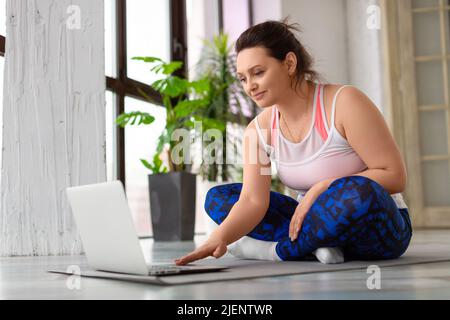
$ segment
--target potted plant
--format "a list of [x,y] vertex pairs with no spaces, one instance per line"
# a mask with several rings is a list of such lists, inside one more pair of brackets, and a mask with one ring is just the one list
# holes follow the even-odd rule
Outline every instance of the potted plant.
[[[151,87],[160,94],[167,113],[165,129],[159,137],[155,153],[152,160],[141,159],[142,164],[151,171],[148,177],[152,227],[155,241],[176,241],[193,240],[195,227],[196,175],[190,172],[191,168],[190,149],[193,129],[195,121],[199,121],[209,126],[221,127],[221,123],[204,117],[202,109],[206,108],[210,103],[208,94],[210,84],[209,80],[205,78],[193,81],[189,81],[173,74],[184,65],[179,60],[168,63],[156,57],[135,57],[134,60],[139,60],[152,65],[151,71],[164,77],[152,83]],[[155,119],[152,115],[139,111],[120,114],[115,123],[122,127],[129,125],[151,125]],[[156,103],[146,93],[141,91],[141,94],[151,102]],[[166,158],[167,166],[163,163]],[[182,144],[178,139],[182,138]]]
[[[214,119],[221,123],[221,128],[214,127],[216,123],[211,123],[212,127],[205,126],[205,130],[213,128],[221,130],[223,138],[223,155],[225,158],[226,152],[227,142],[234,142],[227,138],[226,124],[238,120],[238,123],[243,126],[248,123],[243,112],[244,104],[254,108],[253,102],[245,93],[236,76],[235,54],[232,53],[232,45],[229,45],[228,34],[221,33],[213,37],[213,41],[203,40],[204,48],[201,58],[196,67],[197,74],[197,78],[203,79],[206,78],[210,80],[210,85],[206,93],[210,102],[206,108],[202,109],[204,117]],[[229,168],[234,167],[224,161],[220,164],[216,163],[210,164],[203,162],[200,168],[199,174],[204,180],[213,181],[228,181],[230,177],[230,173]]]
[[[235,56],[232,52],[232,45],[230,45],[228,35],[224,33],[220,33],[214,37],[212,41],[204,40],[202,55],[195,67],[196,79],[209,79],[210,85],[206,93],[209,101],[209,105],[201,110],[203,117],[216,120],[216,122],[207,124],[203,126],[205,134],[204,139],[211,141],[212,137],[208,135],[209,129],[217,129],[221,132],[222,142],[221,157],[223,161],[211,163],[204,161],[199,165],[197,181],[197,212],[204,213],[204,203],[206,194],[209,189],[217,185],[231,182],[239,179],[239,173],[241,166],[237,164],[231,164],[226,162],[227,147],[237,148],[240,152],[240,146],[242,137],[238,135],[233,137],[227,131],[227,123],[237,123],[238,125],[245,126],[247,121],[243,112],[243,106],[247,105],[253,108],[253,102],[246,95],[238,81],[236,74]],[[202,155],[202,160],[208,155]],[[220,127],[216,126],[220,122]],[[203,150],[202,153],[209,151]]]

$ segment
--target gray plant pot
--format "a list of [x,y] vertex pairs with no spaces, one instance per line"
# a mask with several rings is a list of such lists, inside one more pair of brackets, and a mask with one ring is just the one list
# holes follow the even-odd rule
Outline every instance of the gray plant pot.
[[149,175],[149,189],[151,216],[154,240],[157,241],[192,241],[194,238],[195,224],[196,192],[196,175],[186,172],[172,172],[165,174],[159,174]]

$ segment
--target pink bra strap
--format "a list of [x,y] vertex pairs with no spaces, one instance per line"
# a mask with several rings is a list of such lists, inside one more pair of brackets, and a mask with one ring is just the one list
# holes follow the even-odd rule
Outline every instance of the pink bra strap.
[[319,85],[316,99],[317,99],[316,107],[316,111],[315,126],[317,129],[323,140],[324,141],[326,141],[328,137],[328,134],[326,130],[323,118],[322,110],[321,105],[321,88],[323,91],[323,89],[322,85]]

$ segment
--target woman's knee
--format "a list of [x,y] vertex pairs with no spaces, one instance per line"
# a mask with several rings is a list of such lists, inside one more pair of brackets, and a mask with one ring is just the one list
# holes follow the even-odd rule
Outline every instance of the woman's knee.
[[373,205],[385,212],[389,213],[390,216],[398,213],[397,205],[387,190],[377,182],[369,178],[361,176],[352,176],[348,177],[344,177],[342,181],[338,181],[333,188],[338,189],[341,187],[345,190],[349,190],[347,195],[352,198],[352,202],[359,199],[360,203],[365,206],[369,205]]
[[[327,214],[332,216],[334,221],[348,221],[355,218],[354,214],[363,215],[369,213],[376,202],[377,201],[376,190],[372,180],[361,176],[347,176],[335,180],[330,184],[329,188],[318,197],[313,205],[313,211],[316,210],[320,215],[322,217]],[[361,209],[366,208],[366,210]]]
[[209,189],[205,197],[204,210],[210,215],[211,208],[218,204],[220,205],[230,200],[230,197],[239,197],[240,192],[242,188],[242,183],[232,183],[228,184],[224,184],[215,186]]
[[218,185],[213,187],[208,190],[205,198],[207,203],[209,201],[208,200],[220,198],[234,194],[239,193],[242,188],[242,183],[229,183],[231,184],[226,184]]
[[346,200],[350,198],[354,201],[361,200],[365,202],[369,200],[373,200],[376,198],[375,195],[387,192],[383,187],[373,180],[369,178],[362,176],[345,176],[347,177],[342,177],[332,182],[328,188],[336,199],[343,198],[340,200]]
[[347,176],[339,178],[335,180],[330,184],[329,188],[336,188],[361,189],[374,189],[382,187],[378,183],[371,179],[367,177],[363,176],[357,176],[353,175],[355,176]]

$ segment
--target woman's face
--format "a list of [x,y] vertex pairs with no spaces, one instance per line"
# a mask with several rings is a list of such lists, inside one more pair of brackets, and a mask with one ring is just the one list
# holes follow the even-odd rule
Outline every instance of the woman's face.
[[276,104],[278,99],[286,94],[286,90],[291,88],[291,79],[289,72],[295,71],[295,66],[292,65],[293,61],[287,58],[283,63],[268,55],[266,49],[261,47],[243,49],[237,56],[237,72],[238,78],[244,89],[247,95],[253,99],[257,105],[263,108]]

